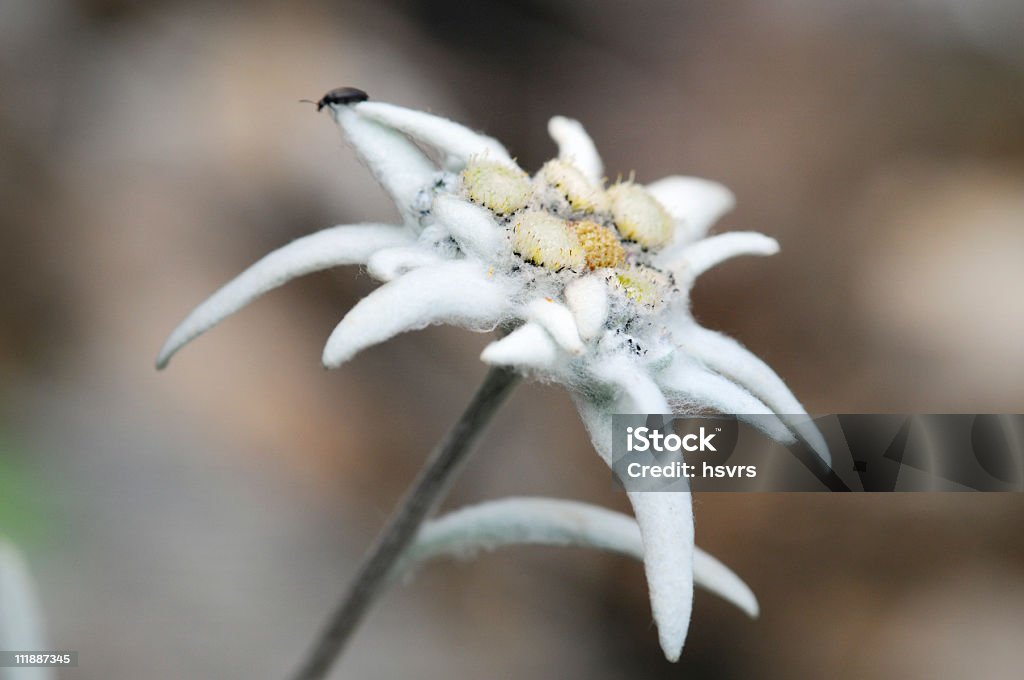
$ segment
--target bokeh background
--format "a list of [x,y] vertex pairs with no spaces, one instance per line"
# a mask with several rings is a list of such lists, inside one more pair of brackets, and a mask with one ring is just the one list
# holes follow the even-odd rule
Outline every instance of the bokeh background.
[[[295,666],[426,452],[455,418],[485,371],[476,358],[487,338],[442,327],[403,336],[330,373],[319,366],[321,345],[341,315],[374,284],[355,268],[312,276],[272,293],[184,351],[164,374],[151,367],[164,336],[194,304],[269,249],[322,227],[396,214],[325,117],[297,101],[346,83],[381,99],[447,115],[500,137],[528,169],[554,154],[544,124],[553,113],[578,117],[598,140],[610,175],[635,171],[642,182],[675,172],[713,178],[733,187],[740,204],[719,229],[752,228],[779,237],[784,250],[775,258],[738,260],[703,277],[694,295],[697,318],[739,338],[777,368],[812,412],[1024,412],[1024,41],[1024,4],[1010,0],[822,0],[669,2],[445,0],[217,3],[128,0],[3,0],[0,17],[0,531],[20,544],[37,573],[55,648],[80,650],[81,665],[66,678],[276,678]],[[1004,494],[710,495],[697,498],[697,542],[742,574],[761,599],[758,622],[700,592],[683,660],[665,663],[656,645],[641,566],[615,557],[574,550],[522,549],[430,569],[380,602],[335,674],[355,678],[1014,678],[1024,666],[1024,497]],[[561,389],[529,384],[518,389],[447,506],[511,494],[558,495],[625,509]]]

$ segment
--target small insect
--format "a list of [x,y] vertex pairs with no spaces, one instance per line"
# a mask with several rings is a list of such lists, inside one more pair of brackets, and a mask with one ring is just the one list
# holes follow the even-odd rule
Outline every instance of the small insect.
[[299,101],[315,104],[319,113],[325,106],[334,105],[345,105],[365,101],[370,97],[366,92],[356,88],[350,87],[340,87],[328,91],[320,100],[315,102],[304,99]]

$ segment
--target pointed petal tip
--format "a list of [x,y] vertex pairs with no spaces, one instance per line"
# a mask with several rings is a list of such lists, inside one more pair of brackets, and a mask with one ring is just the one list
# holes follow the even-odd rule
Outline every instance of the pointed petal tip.
[[667,660],[672,663],[677,663],[680,659],[683,647],[683,641],[670,637],[663,636],[659,634],[659,640],[661,648]]
[[689,493],[633,492],[628,493],[643,542],[644,562],[653,617],[658,629],[659,641],[669,661],[678,660],[689,628],[692,613],[694,578],[694,530],[691,498]]
[[816,429],[805,433],[810,435],[808,443],[821,460],[830,470],[834,469],[832,456],[827,444]]
[[770,256],[779,253],[780,247],[778,240],[761,233],[748,231],[732,231],[704,238],[684,247],[672,256],[665,257],[662,265],[672,270],[689,285],[703,273],[727,261],[739,256]]
[[740,385],[771,408],[788,427],[815,452],[832,469],[832,458],[826,441],[815,423],[778,374],[761,359],[744,347],[736,340],[716,331],[692,323],[676,337],[683,341],[687,351],[706,366]]
[[708,590],[734,605],[750,617],[756,619],[759,615],[759,607],[757,599],[750,587],[734,572],[721,562],[711,555],[699,549],[695,551],[694,560],[695,581]]
[[336,370],[353,358],[362,351],[377,343],[373,342],[366,344],[360,343],[347,328],[341,328],[342,324],[339,324],[328,338],[321,356],[321,364],[325,370]]
[[578,121],[570,117],[559,115],[553,115],[548,122],[547,129],[550,137],[558,144],[560,140],[569,131],[575,131],[583,126]]
[[526,314],[531,321],[541,327],[549,333],[554,341],[566,351],[575,356],[582,355],[586,349],[580,336],[575,317],[568,307],[552,300],[545,298],[532,301],[527,305]]
[[598,186],[601,182],[604,170],[603,163],[594,143],[582,124],[574,119],[562,116],[554,116],[549,120],[548,127],[549,134],[559,147],[559,158],[572,163],[593,183]]
[[168,367],[171,358],[171,354],[162,349],[155,362],[155,369],[158,371],[162,371]]
[[176,353],[191,341],[194,337],[189,337],[181,331],[184,324],[175,329],[167,339],[161,348],[155,361],[155,366],[156,370],[161,371],[165,370]]
[[363,263],[371,255],[384,248],[407,245],[413,238],[408,230],[398,226],[378,224],[339,225],[300,238],[266,255],[223,286],[193,310],[172,332],[159,353],[156,364],[158,369],[165,368],[174,354],[195,339],[264,294],[300,276],[342,265]]
[[656,611],[655,618],[660,646],[667,660],[672,663],[679,662],[685,643],[689,626],[689,612],[684,619],[677,617],[669,618],[663,615],[659,617]]
[[507,365],[505,357],[503,357],[501,352],[493,347],[494,343],[491,343],[484,348],[479,357],[480,361],[489,365]]
[[779,241],[773,237],[757,233],[760,241],[760,252],[758,253],[768,256],[777,254],[780,252],[781,248]]
[[355,353],[348,353],[343,350],[331,347],[329,342],[323,352],[321,358],[321,363],[324,369],[329,370],[334,370],[338,368],[352,357]]
[[558,350],[553,340],[545,330],[535,323],[529,322],[504,337],[490,343],[480,354],[480,360],[489,365],[543,369],[549,368],[554,365],[558,358]]
[[494,366],[512,366],[519,363],[519,358],[511,355],[501,343],[503,341],[499,340],[491,343],[486,346],[480,354],[479,358],[483,363]]

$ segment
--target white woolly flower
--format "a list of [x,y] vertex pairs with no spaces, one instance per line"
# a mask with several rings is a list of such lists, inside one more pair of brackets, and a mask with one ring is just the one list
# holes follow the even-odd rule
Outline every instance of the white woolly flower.
[[[339,265],[361,264],[384,284],[354,306],[328,337],[322,363],[334,369],[362,350],[403,332],[445,322],[481,332],[501,328],[508,333],[485,348],[481,360],[568,386],[600,456],[610,464],[612,413],[667,413],[697,409],[758,416],[751,423],[785,444],[801,439],[829,463],[827,447],[794,395],[768,366],[734,340],[698,325],[690,314],[688,292],[698,275],[737,255],[771,255],[779,250],[776,240],[750,231],[707,236],[710,226],[734,204],[732,192],[715,182],[676,175],[645,185],[626,180],[604,187],[602,160],[579,122],[555,116],[548,125],[559,154],[531,178],[498,141],[440,117],[384,103],[325,99],[320,104],[331,111],[351,145],[397,204],[403,223],[337,226],[299,239],[264,257],[197,308],[171,335],[158,357],[162,368],[182,346],[262,294],[297,276]],[[692,603],[694,544],[691,500],[688,493],[630,492],[643,544],[644,562],[661,645],[670,661],[679,657],[688,628]],[[434,163],[423,149],[433,149],[441,163]]]

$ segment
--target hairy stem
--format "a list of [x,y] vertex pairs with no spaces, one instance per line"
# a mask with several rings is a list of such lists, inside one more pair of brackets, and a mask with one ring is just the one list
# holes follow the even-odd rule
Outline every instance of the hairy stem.
[[294,680],[319,680],[325,677],[383,588],[395,564],[415,538],[422,524],[436,508],[474,450],[485,428],[519,380],[518,374],[504,368],[492,368],[459,419],[434,449],[408,492],[364,559],[354,580],[297,673],[293,676]]

